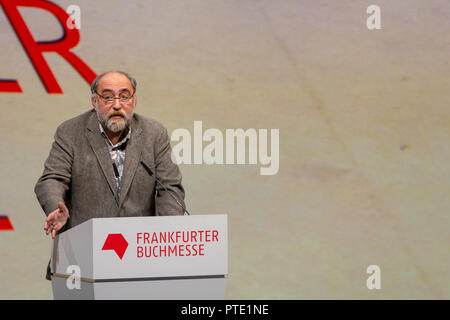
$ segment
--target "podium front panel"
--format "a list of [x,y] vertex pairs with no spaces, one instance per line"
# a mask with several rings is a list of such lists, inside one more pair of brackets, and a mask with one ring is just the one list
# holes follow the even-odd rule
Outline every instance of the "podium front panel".
[[93,260],[93,276],[95,280],[108,279],[134,279],[159,278],[163,280],[168,277],[181,277],[179,278],[228,275],[228,258],[227,215],[220,214],[218,215],[167,216],[122,218],[104,218],[92,219],[93,225],[93,240],[92,244]]

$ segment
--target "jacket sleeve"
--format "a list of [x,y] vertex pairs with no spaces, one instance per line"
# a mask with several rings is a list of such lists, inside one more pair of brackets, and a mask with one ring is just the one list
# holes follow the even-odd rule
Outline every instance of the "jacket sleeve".
[[157,192],[156,197],[156,215],[183,215],[184,211],[168,193],[169,192],[174,196],[183,207],[185,207],[184,199],[185,195],[184,189],[182,185],[182,175],[177,165],[172,161],[171,156],[172,151],[168,134],[166,129],[164,128],[160,130],[155,147],[155,166],[156,176],[162,184],[166,187],[168,191],[164,190],[159,183],[156,182],[156,188]]
[[62,125],[57,128],[49,155],[44,165],[44,170],[42,175],[36,183],[34,191],[40,204],[46,215],[47,215],[56,209],[59,200],[68,205],[67,192],[69,188],[71,180],[71,175],[73,159],[73,149],[69,140],[64,135],[64,128]]

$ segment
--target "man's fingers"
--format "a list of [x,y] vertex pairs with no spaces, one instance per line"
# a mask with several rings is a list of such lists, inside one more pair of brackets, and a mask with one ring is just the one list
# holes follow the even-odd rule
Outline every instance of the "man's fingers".
[[48,231],[54,223],[55,217],[54,219],[55,214],[51,213],[47,218],[44,225],[44,230]]
[[66,206],[65,206],[63,202],[58,202],[58,208],[49,214],[46,220],[44,225],[44,229],[47,236],[50,232],[52,234],[52,238],[55,238],[57,231],[62,228],[62,227],[66,222],[66,221],[69,216],[68,210]]
[[53,229],[51,225],[47,225],[47,228],[45,229],[46,235],[50,234],[51,233]]
[[46,223],[50,222],[53,218],[55,214],[55,212],[53,212],[49,214],[46,219]]

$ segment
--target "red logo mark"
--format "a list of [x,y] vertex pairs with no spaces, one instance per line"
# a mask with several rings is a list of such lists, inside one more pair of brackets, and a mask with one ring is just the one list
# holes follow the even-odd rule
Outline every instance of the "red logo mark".
[[102,248],[102,250],[114,250],[120,259],[122,259],[125,252],[128,246],[128,243],[122,234],[109,234]]
[[14,229],[8,217],[9,216],[0,216],[0,230],[9,231],[13,231]]

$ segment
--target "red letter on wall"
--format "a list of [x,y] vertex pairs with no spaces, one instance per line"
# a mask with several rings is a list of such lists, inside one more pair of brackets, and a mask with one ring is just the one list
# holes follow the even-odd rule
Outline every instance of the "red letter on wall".
[[[69,29],[66,24],[67,20],[70,19],[69,15],[60,7],[50,2],[41,0],[0,0],[2,7],[31,61],[45,87],[48,93],[63,93],[49,66],[43,57],[43,52],[56,52],[74,67],[89,84],[95,79],[96,75],[84,61],[68,50],[73,48],[79,43],[80,37],[78,29]],[[53,41],[39,42],[35,41],[17,7],[32,7],[42,9],[48,11],[54,15],[62,25],[64,33],[63,38]],[[0,92],[22,92],[21,88],[16,80],[6,79],[8,80],[0,80]]]

